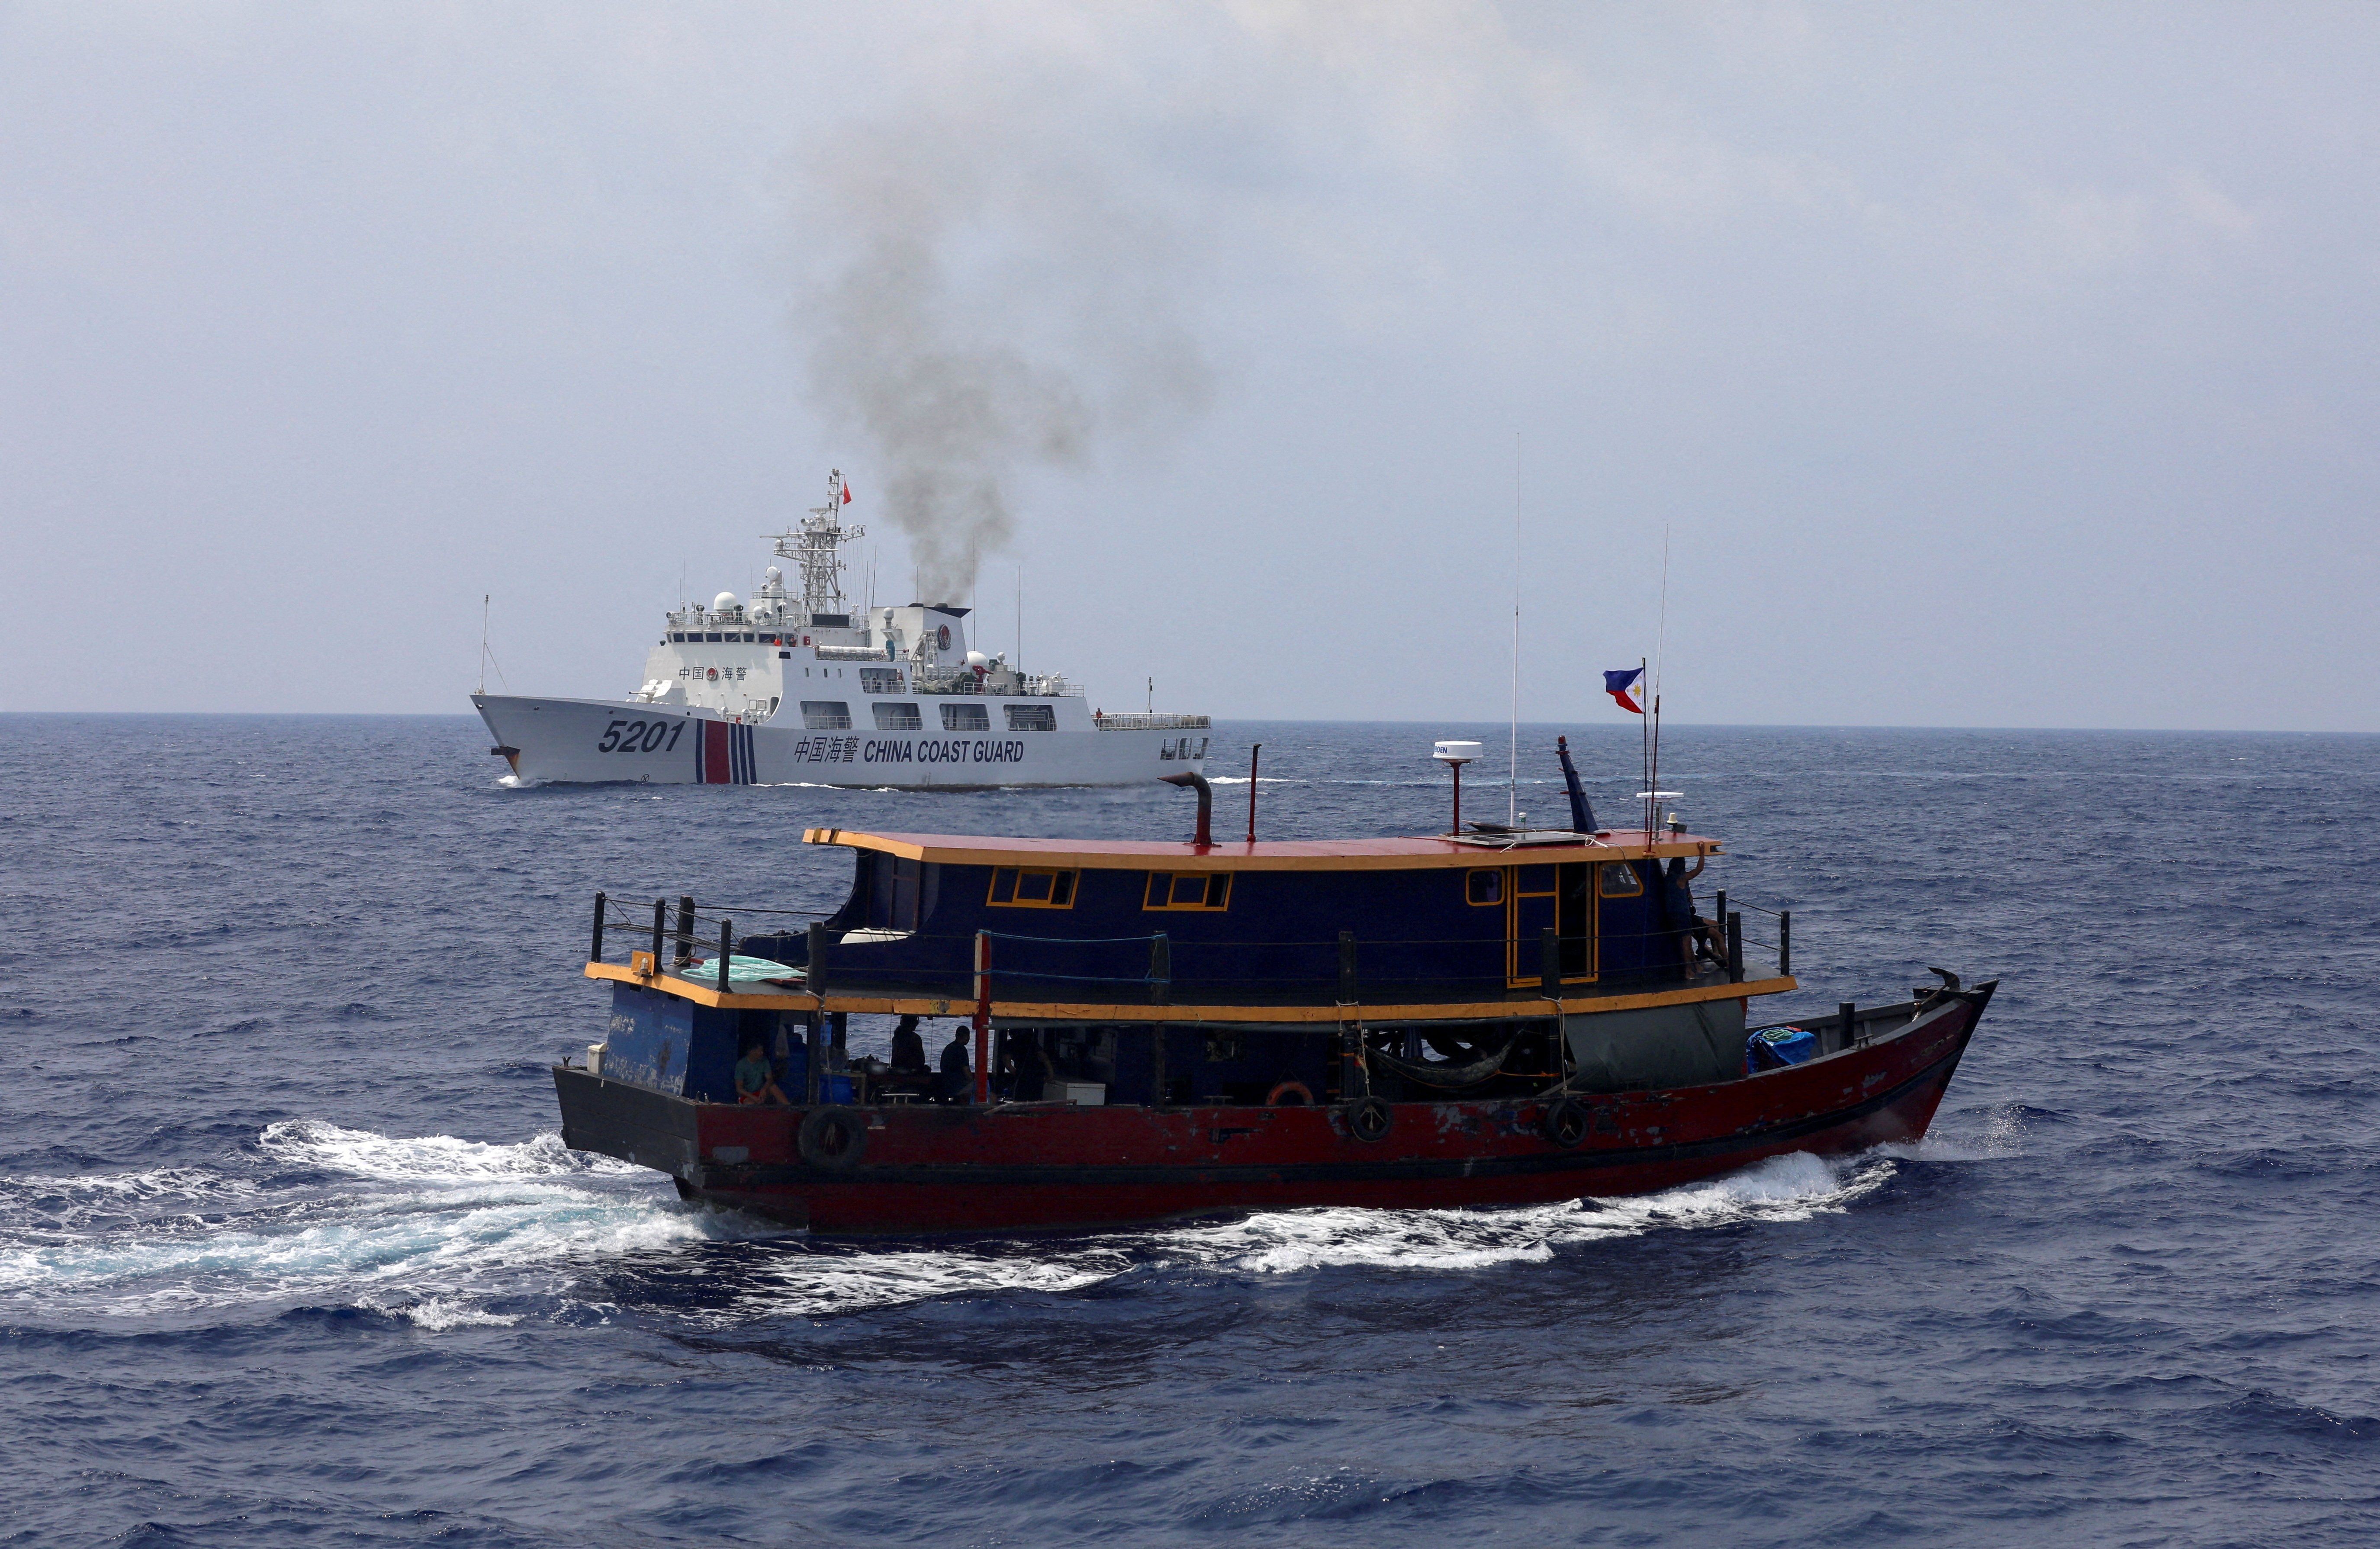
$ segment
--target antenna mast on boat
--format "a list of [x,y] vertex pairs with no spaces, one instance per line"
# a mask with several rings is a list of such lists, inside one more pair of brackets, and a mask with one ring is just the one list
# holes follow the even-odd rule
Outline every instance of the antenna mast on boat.
[[774,553],[795,562],[801,572],[804,607],[808,614],[844,615],[848,611],[839,577],[845,564],[837,552],[839,545],[865,537],[864,526],[844,527],[840,523],[840,512],[852,498],[839,470],[830,470],[826,504],[813,509],[795,530],[774,536]]
[[1514,431],[1513,533],[1514,537],[1511,713],[1508,745],[1508,828],[1517,828],[1517,717],[1520,679],[1521,557],[1520,432]]
[[1657,647],[1652,664],[1652,704],[1649,778],[1647,782],[1648,801],[1646,829],[1648,835],[1658,830],[1658,805],[1664,794],[1658,788],[1662,680],[1666,650],[1667,593],[1671,526],[1665,522],[1657,633]]

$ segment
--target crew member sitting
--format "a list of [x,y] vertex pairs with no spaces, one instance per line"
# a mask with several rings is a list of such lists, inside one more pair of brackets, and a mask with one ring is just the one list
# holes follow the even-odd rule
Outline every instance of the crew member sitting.
[[1690,974],[1696,960],[1706,959],[1721,967],[1728,962],[1725,942],[1715,925],[1694,910],[1690,883],[1705,870],[1707,857],[1697,857],[1692,870],[1687,870],[1682,857],[1672,857],[1664,873],[1664,902],[1671,921],[1680,931],[1681,954]]
[[963,1104],[971,1100],[973,1086],[971,1064],[966,1041],[967,1025],[961,1023],[955,1025],[951,1042],[942,1049],[941,1059],[941,1101],[947,1104]]
[[923,1040],[918,1031],[919,1018],[913,1014],[905,1014],[900,1017],[891,1039],[891,1067],[893,1072],[905,1075],[929,1073],[929,1070]]
[[739,1105],[763,1105],[792,1106],[775,1083],[771,1063],[765,1055],[762,1042],[756,1038],[746,1042],[742,1057],[734,1069]]

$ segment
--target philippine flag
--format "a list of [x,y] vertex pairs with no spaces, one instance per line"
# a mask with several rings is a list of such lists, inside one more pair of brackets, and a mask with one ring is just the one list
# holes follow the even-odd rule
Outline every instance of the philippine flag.
[[1641,716],[1645,711],[1634,696],[1634,691],[1644,673],[1644,668],[1605,672],[1606,691],[1622,708]]

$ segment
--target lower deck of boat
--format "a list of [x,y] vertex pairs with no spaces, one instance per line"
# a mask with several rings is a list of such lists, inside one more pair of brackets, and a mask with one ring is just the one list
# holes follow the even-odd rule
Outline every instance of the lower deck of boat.
[[1081,1105],[1047,1101],[820,1103],[782,1107],[705,1101],[565,1064],[553,1070],[568,1144],[670,1173],[683,1193],[826,1234],[897,1234],[1095,1229],[1252,1210],[1332,1206],[1436,1208],[1525,1204],[1659,1191],[1795,1150],[1837,1155],[1924,1135],[1996,986],[1988,984],[1805,1025],[1819,1034],[1819,1055],[1801,1064],[1694,1084],[1588,1088],[1575,1073],[1526,1090],[1391,1102],[1356,1084],[1336,1093],[1269,1094],[1269,1101]]

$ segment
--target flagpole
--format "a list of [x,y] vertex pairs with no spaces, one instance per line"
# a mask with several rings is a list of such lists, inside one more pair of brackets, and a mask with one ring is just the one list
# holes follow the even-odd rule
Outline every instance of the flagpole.
[[[1645,709],[1640,708],[1640,761],[1646,795],[1645,820],[1645,827],[1649,842],[1652,826],[1650,814],[1652,799],[1649,793],[1653,791],[1652,773],[1651,724]],[[1648,660],[1640,657],[1639,684],[1645,682]]]

